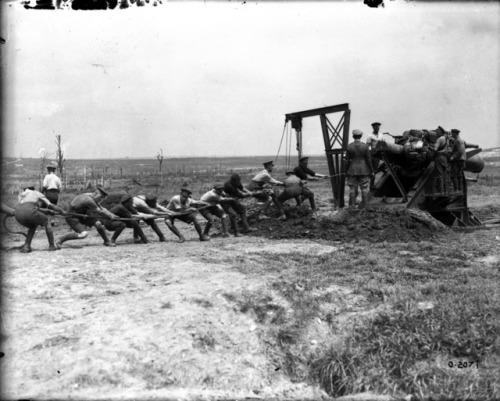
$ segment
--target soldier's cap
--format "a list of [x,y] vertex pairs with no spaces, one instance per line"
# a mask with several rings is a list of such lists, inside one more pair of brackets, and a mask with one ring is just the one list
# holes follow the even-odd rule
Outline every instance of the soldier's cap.
[[48,169],[52,169],[56,170],[58,166],[57,164],[58,163],[53,161],[45,167]]
[[356,138],[357,137],[361,137],[363,134],[362,130],[356,129],[355,128],[352,132],[352,136]]
[[108,196],[108,194],[102,187],[98,186],[96,188],[100,193],[101,195],[105,197],[106,196]]
[[286,175],[289,175],[294,174],[295,176],[295,172],[292,170],[290,171],[285,172]]
[[132,197],[130,194],[129,194],[127,194],[122,196],[120,201],[121,203],[125,203],[133,198]]
[[378,126],[382,125],[380,122],[375,122],[371,124],[371,126],[380,125]]
[[456,129],[451,129],[451,133],[458,133],[456,134],[460,133],[460,130]]
[[445,132],[445,129],[443,127],[439,126],[438,126],[436,130],[437,131],[438,131],[441,130],[439,131]]
[[274,161],[269,161],[262,164],[264,165],[262,166],[266,167],[270,165],[274,166],[272,165],[274,165]]
[[23,185],[22,189],[24,190],[28,189],[33,190],[35,190],[35,185],[37,184],[32,183],[28,183],[24,185]]
[[217,190],[222,190],[224,189],[224,185],[221,183],[215,183],[213,188]]
[[145,197],[145,201],[150,202],[156,201],[157,200],[157,196],[154,194],[147,194]]
[[303,157],[298,160],[301,162],[309,160],[309,157]]
[[192,191],[190,189],[186,187],[183,187],[179,190],[182,192],[184,192],[188,194],[189,195],[193,194],[192,193]]

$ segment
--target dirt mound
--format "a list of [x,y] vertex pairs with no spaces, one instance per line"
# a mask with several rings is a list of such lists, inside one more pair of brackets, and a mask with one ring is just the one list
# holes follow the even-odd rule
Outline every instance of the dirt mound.
[[274,219],[264,221],[260,223],[260,230],[254,233],[253,235],[276,239],[306,238],[311,239],[322,239],[331,241],[354,242],[365,240],[371,242],[401,242],[427,240],[448,228],[434,219],[428,214],[419,210],[403,209],[377,209],[373,208],[361,209],[345,208],[337,212],[318,216],[317,221],[308,216],[297,218],[292,218],[284,222]]

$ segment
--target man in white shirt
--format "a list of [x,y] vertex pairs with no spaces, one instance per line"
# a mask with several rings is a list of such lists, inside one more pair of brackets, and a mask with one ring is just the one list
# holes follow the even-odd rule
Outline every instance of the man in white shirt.
[[55,173],[57,166],[57,162],[52,162],[46,166],[48,172],[43,181],[42,188],[42,192],[45,196],[52,204],[57,205],[59,195],[61,191],[61,181],[59,177]]
[[273,171],[274,165],[274,161],[270,161],[263,164],[265,168],[254,177],[247,186],[247,189],[251,191],[259,191],[253,196],[259,201],[263,202],[261,209],[259,211],[258,220],[270,219],[266,214],[266,212],[272,200],[280,211],[280,220],[286,220],[286,216],[283,207],[277,198],[277,194],[271,189],[271,185],[278,186],[284,186],[284,183],[271,177],[270,173]]
[[196,213],[197,211],[196,206],[201,206],[205,204],[203,203],[192,199],[191,197],[192,191],[188,188],[182,187],[179,195],[173,196],[167,206],[168,211],[170,211],[172,215],[165,217],[165,222],[168,228],[179,238],[179,242],[181,243],[185,241],[184,237],[174,225],[175,220],[178,219],[188,224],[193,223],[201,241],[207,241],[211,238],[203,234],[201,227],[196,217]]
[[207,192],[201,196],[200,201],[207,204],[207,206],[200,210],[200,214],[207,220],[207,223],[204,230],[203,235],[209,237],[209,231],[215,220],[215,216],[221,219],[223,230],[223,237],[229,237],[229,227],[228,216],[220,204],[224,202],[229,202],[233,199],[229,197],[223,197],[223,193],[224,185],[220,183],[215,184],[213,189]]
[[[367,145],[370,152],[373,170],[374,174],[376,174],[378,168],[380,163],[380,159],[374,156],[376,150],[376,146],[378,141],[383,141],[383,136],[379,132],[381,124],[380,122],[375,122],[371,124],[373,128],[373,132],[369,135],[366,141],[366,145]],[[374,188],[375,175],[372,175],[370,181],[370,189]]]

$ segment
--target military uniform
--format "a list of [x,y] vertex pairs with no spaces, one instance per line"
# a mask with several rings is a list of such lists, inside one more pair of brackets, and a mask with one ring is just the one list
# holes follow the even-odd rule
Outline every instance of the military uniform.
[[274,202],[280,212],[280,220],[287,220],[282,206],[277,197],[277,193],[273,190],[269,188],[269,185],[283,185],[283,183],[271,177],[270,172],[274,166],[273,162],[271,161],[262,164],[266,168],[253,177],[253,178],[247,186],[248,191],[263,191],[262,193],[258,193],[253,195],[255,198],[263,203],[259,211],[259,219],[266,219],[270,218],[266,216],[267,210],[271,202]]
[[290,199],[294,198],[299,206],[302,202],[301,197],[309,200],[312,211],[316,210],[315,200],[313,192],[308,189],[304,184],[301,179],[295,173],[295,168],[294,171],[287,173],[288,177],[283,181],[285,188],[283,192],[278,196],[278,200],[282,203]]
[[435,192],[438,194],[445,194],[446,190],[446,182],[448,167],[448,160],[447,156],[448,146],[448,141],[447,137],[443,131],[441,136],[437,138],[437,139],[434,145],[435,157],[434,156],[435,170],[435,176],[434,180]]
[[[78,195],[71,201],[70,206],[68,210],[68,214],[79,214],[85,216],[66,216],[66,222],[74,232],[62,236],[57,239],[56,245],[59,247],[65,242],[69,240],[77,240],[86,238],[88,234],[87,229],[91,227],[95,227],[104,242],[104,246],[114,246],[115,244],[110,241],[107,235],[105,228],[100,219],[108,220],[109,219],[115,219],[115,215],[99,205],[97,195],[87,193]],[[106,192],[98,187],[101,198],[107,196]]]
[[223,236],[229,236],[228,229],[228,217],[225,211],[220,204],[223,202],[223,198],[222,194],[223,186],[222,184],[216,184],[213,189],[207,192],[201,196],[200,201],[206,203],[211,204],[211,206],[206,206],[200,210],[200,213],[207,221],[203,234],[208,237],[209,231],[215,220],[215,216],[221,219],[221,221],[223,228]]
[[359,140],[363,133],[359,130],[353,130],[353,136],[356,140],[348,145],[346,155],[346,173],[350,189],[349,196],[349,206],[355,206],[356,200],[357,187],[361,187],[362,199],[362,205],[366,206],[368,199],[368,194],[370,182],[370,176],[372,175],[373,171],[369,149],[367,145]]
[[[154,214],[164,212],[159,209],[156,203],[156,196],[152,195],[141,195],[133,197],[133,206],[138,212],[146,214]],[[156,222],[154,218],[147,218],[143,221],[157,234],[160,242],[165,242],[166,240],[162,232]]]
[[225,202],[221,205],[229,216],[232,227],[236,236],[239,232],[236,219],[239,214],[243,227],[243,232],[255,231],[255,229],[249,227],[246,212],[246,207],[241,203],[241,199],[251,195],[250,191],[244,189],[239,174],[234,173],[229,180],[224,183],[223,191],[227,195],[232,198],[230,202]]
[[21,249],[21,252],[31,252],[31,243],[38,226],[43,226],[45,229],[49,244],[49,250],[54,250],[58,249],[55,245],[53,232],[47,216],[38,209],[38,206],[42,205],[60,212],[63,210],[54,205],[41,193],[33,189],[27,189],[19,195],[18,204],[15,209],[14,214],[16,221],[28,229],[25,243]]
[[450,173],[454,191],[459,192],[463,192],[463,184],[464,180],[463,176],[463,172],[465,165],[466,160],[465,141],[457,135],[461,131],[455,130],[450,131],[458,136],[454,137],[453,143],[451,147],[450,162]]
[[187,188],[181,188],[181,194],[173,196],[167,206],[167,210],[171,212],[180,213],[180,215],[173,215],[165,217],[165,222],[168,228],[179,238],[179,242],[184,242],[185,238],[174,225],[175,220],[178,219],[188,224],[193,223],[201,241],[206,241],[210,239],[203,234],[201,227],[196,217],[196,211],[191,211],[191,209],[201,203],[191,199],[192,192]]
[[[133,229],[134,242],[139,238],[142,243],[147,243],[149,242],[138,222],[139,221],[133,220],[125,221],[109,220],[105,222],[105,228],[110,231],[114,231],[111,241],[115,243],[122,231],[127,227]],[[129,203],[133,198],[129,195],[125,195],[121,198],[121,202],[110,209],[110,212],[121,218],[131,219],[138,214],[137,210]]]

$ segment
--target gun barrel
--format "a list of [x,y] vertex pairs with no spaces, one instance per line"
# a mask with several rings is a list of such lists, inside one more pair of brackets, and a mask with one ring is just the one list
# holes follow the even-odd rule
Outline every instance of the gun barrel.
[[401,145],[383,141],[378,141],[376,146],[376,150],[387,151],[388,153],[395,154],[403,154],[404,152],[404,147]]
[[479,145],[470,143],[465,143],[465,148],[477,148],[475,149],[479,148]]

